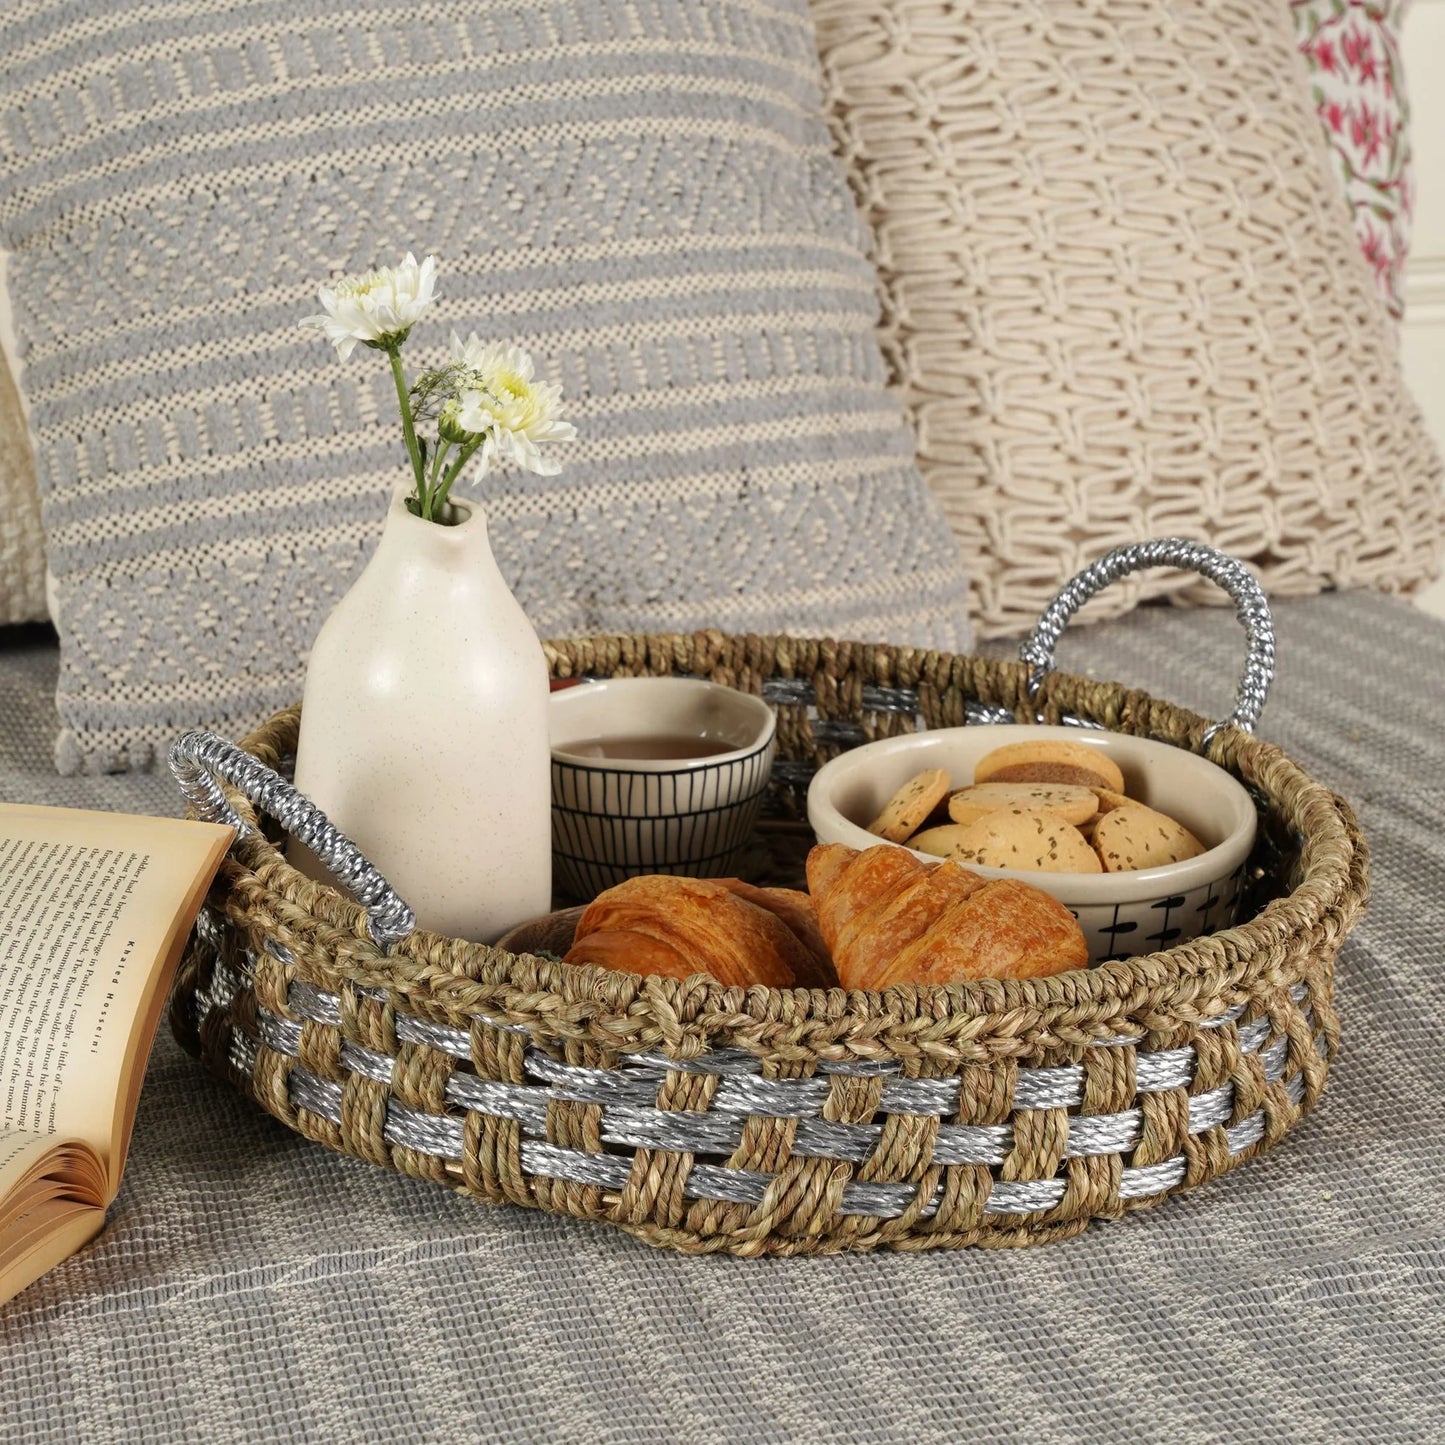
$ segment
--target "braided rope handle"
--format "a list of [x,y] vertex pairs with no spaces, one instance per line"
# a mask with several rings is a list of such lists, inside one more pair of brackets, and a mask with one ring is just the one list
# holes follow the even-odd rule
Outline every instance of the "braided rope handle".
[[414,913],[362,852],[327,818],[326,814],[272,769],[214,732],[188,731],[176,739],[169,752],[169,767],[187,800],[201,819],[231,825],[241,836],[254,831],[229,803],[220,784],[221,779],[242,793],[256,809],[276,819],[286,831],[311,850],[323,864],[366,908],[368,932],[380,948],[387,950],[417,927]]
[[1233,600],[1248,643],[1246,662],[1238,684],[1233,713],[1205,731],[1200,748],[1205,752],[1216,733],[1226,724],[1252,733],[1265,704],[1275,671],[1275,640],[1273,622],[1267,600],[1255,577],[1241,561],[1209,545],[1180,538],[1163,538],[1117,547],[1064,584],[1020,648],[1020,659],[1030,665],[1029,694],[1035,698],[1046,676],[1053,669],[1055,647],[1068,622],[1084,603],[1110,584],[1129,573],[1165,566],[1191,570],[1216,583]]

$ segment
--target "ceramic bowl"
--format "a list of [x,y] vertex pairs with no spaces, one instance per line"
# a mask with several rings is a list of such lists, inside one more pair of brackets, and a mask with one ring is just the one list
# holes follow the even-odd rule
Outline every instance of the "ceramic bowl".
[[[980,867],[976,871],[989,877],[1015,877],[1048,891],[1076,913],[1095,961],[1151,952],[1234,924],[1242,896],[1245,867],[1256,837],[1257,813],[1249,794],[1232,776],[1200,756],[1148,739],[1080,728],[1000,724],[924,732],[869,743],[840,755],[817,772],[808,792],[808,819],[819,840],[867,849],[881,841],[865,829],[893,793],[914,774],[933,767],[946,770],[956,789],[971,783],[975,764],[987,753],[1008,743],[1059,738],[1101,749],[1121,768],[1129,796],[1179,820],[1205,844],[1207,851],[1196,858],[1161,867],[1117,874],[1051,873]],[[923,861],[938,861],[930,855],[911,850]]]
[[[703,680],[678,678],[618,678],[584,683],[552,694],[551,701],[553,859],[557,885],[575,897],[586,898],[642,872],[724,877],[733,870],[753,830],[775,756],[776,714],[760,698]],[[599,737],[639,739],[682,736],[711,740],[725,750],[700,758],[621,759],[582,755],[568,748]]]

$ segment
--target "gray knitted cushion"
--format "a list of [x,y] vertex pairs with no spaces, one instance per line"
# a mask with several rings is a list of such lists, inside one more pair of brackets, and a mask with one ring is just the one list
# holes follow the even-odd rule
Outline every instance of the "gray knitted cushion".
[[439,354],[447,325],[523,342],[568,395],[580,434],[558,479],[499,474],[486,483],[494,544],[502,567],[543,635],[609,629],[803,630],[955,647],[966,642],[965,579],[946,526],[913,467],[911,441],[883,381],[865,237],[829,148],[806,0],[478,0],[451,5],[261,0],[240,4],[14,1],[0,10],[0,246],[14,253],[9,269],[63,637],[58,758],[63,771],[146,766],[180,727],[203,723],[235,733],[300,692],[305,648],[372,546],[403,457],[386,371],[364,350],[345,365],[294,323],[313,307],[315,281],[416,250],[441,255],[441,321],[418,328],[407,355]]

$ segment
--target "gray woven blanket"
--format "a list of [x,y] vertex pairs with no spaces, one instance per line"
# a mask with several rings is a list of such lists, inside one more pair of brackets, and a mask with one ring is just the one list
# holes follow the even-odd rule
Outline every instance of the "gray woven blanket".
[[[1350,595],[1279,604],[1280,677],[1261,729],[1357,804],[1375,853],[1375,901],[1342,955],[1338,996],[1346,1037],[1323,1104],[1278,1150],[1227,1178],[1061,1245],[1025,1251],[748,1262],[657,1254],[617,1232],[514,1209],[494,1209],[324,1151],[293,1135],[208,1077],[163,1034],[150,1068],[124,1188],[101,1238],[0,1311],[0,1436],[6,1441],[508,1441],[954,1440],[1421,1441],[1445,1439],[1445,1232],[1439,1203],[1445,1191],[1445,840],[1445,627],[1382,597]],[[1125,679],[1209,713],[1226,706],[1242,645],[1228,613],[1152,611],[1064,639],[1060,665]],[[56,778],[49,768],[55,653],[38,642],[0,644],[0,796],[80,805],[172,810],[163,778]]]

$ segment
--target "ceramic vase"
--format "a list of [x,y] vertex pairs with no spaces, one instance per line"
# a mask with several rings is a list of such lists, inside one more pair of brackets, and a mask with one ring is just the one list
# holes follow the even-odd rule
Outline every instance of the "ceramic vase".
[[[321,629],[307,664],[295,783],[357,844],[416,913],[419,928],[486,943],[551,907],[550,758],[548,739],[548,672],[539,640],[494,562],[484,512],[473,502],[451,502],[446,525],[415,517],[400,490],[393,498],[375,554]],[[297,847],[291,861],[312,876],[327,876],[315,858]]]

